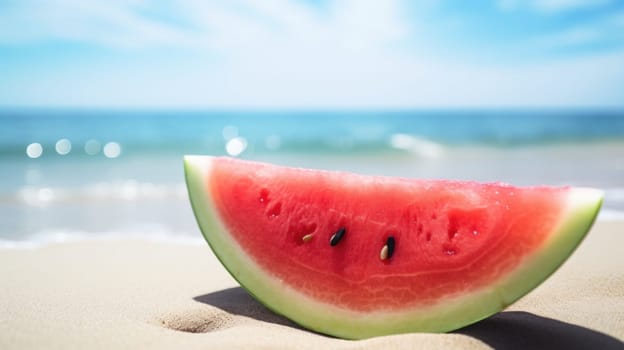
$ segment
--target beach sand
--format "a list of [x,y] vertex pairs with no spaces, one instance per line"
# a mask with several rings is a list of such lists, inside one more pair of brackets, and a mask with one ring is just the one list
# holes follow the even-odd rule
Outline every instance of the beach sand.
[[503,312],[483,321],[449,334],[405,334],[358,341],[346,341],[310,332],[271,312],[253,299],[231,278],[206,245],[189,245],[129,240],[91,240],[73,243],[53,244],[34,249],[0,249],[0,349],[139,348],[227,349],[231,348],[302,349],[441,349],[521,348],[526,349],[558,348],[577,349],[624,349],[624,264],[624,222],[599,222],[579,248],[560,270],[538,288]]

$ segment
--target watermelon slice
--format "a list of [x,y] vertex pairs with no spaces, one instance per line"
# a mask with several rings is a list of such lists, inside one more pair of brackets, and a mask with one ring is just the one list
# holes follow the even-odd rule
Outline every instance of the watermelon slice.
[[501,183],[481,184],[473,182],[421,180],[357,175],[349,173],[299,169],[233,159],[204,156],[186,156],[185,161],[186,179],[191,202],[201,230],[216,255],[237,281],[268,308],[310,329],[335,336],[354,339],[405,332],[443,332],[453,330],[485,318],[503,309],[537,286],[561,265],[586,235],[598,213],[604,195],[596,189],[563,187],[515,187]]

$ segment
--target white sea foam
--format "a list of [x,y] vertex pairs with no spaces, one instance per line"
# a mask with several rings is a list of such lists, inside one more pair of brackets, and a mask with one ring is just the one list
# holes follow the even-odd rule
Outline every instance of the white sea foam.
[[602,208],[597,219],[600,223],[601,222],[624,221],[624,211],[620,210],[616,210],[607,208]]
[[605,200],[607,201],[624,203],[624,187],[615,187],[613,188],[609,188],[605,189]]
[[390,146],[396,149],[404,150],[426,158],[438,158],[442,156],[445,151],[444,147],[440,144],[422,137],[399,133],[391,135],[389,142]]
[[605,193],[604,203],[602,208],[598,217],[598,221],[624,221],[624,187],[614,187],[610,188],[603,189]]
[[[184,232],[176,232],[162,226],[156,225],[145,225],[141,227],[127,228],[122,230],[95,232],[76,230],[65,230],[61,229],[49,230],[44,230],[15,240],[9,239],[0,239],[0,249],[35,249],[47,245],[79,242],[86,241],[129,240],[141,240],[171,244],[191,245],[196,246],[205,244],[204,239],[198,233]],[[602,208],[597,220],[600,222],[624,221],[624,211],[606,208]]]
[[[160,218],[160,223],[146,222],[130,225],[119,222],[120,228],[115,228],[108,231],[100,231],[85,229],[80,230],[82,224],[78,223],[78,229],[59,228],[42,230],[38,232],[26,233],[13,239],[5,238],[0,238],[0,249],[33,249],[43,245],[91,240],[128,239],[138,239],[163,242],[187,244],[203,244],[203,239],[190,222],[187,226],[180,226],[179,220],[174,217]],[[108,201],[115,205],[115,201],[162,200],[186,200],[186,189],[183,183],[167,184],[157,184],[128,180],[113,182],[102,182],[75,188],[57,187],[40,187],[26,186],[9,196],[21,203],[31,206],[44,206],[57,203],[61,204],[70,201],[83,201],[87,206],[89,202]],[[597,220],[603,222],[624,221],[624,187],[605,188],[605,202]],[[180,229],[172,229],[172,227],[183,227]]]
[[14,195],[14,199],[27,205],[40,206],[55,202],[80,201],[107,201],[122,200],[126,201],[139,200],[145,200],[182,199],[186,198],[186,188],[183,183],[175,184],[156,184],[149,182],[139,182],[135,180],[125,180],[127,181],[104,182],[100,182],[76,188],[62,187],[34,186],[22,186]]
[[181,232],[174,232],[161,228],[156,229],[131,231],[92,232],[73,230],[47,230],[35,233],[24,239],[16,240],[4,239],[0,239],[0,249],[35,249],[46,245],[68,243],[87,241],[126,240],[141,240],[171,244],[192,245],[201,245],[205,244],[201,235],[193,235],[189,233]]

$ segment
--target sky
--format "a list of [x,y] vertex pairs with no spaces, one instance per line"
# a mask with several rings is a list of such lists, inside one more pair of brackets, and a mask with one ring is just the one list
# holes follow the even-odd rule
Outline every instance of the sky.
[[624,0],[457,0],[386,1],[366,0],[320,1],[265,0],[249,1],[182,0],[178,1],[0,0],[0,107],[215,108],[406,108],[525,107],[624,107]]

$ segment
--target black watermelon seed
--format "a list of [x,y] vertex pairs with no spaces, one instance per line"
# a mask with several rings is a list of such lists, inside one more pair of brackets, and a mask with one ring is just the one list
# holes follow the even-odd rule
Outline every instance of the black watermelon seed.
[[343,237],[346,231],[345,227],[341,228],[331,236],[330,241],[330,246],[334,246],[338,244]]
[[386,245],[388,248],[387,254],[387,258],[391,258],[394,252],[395,248],[395,239],[392,235],[387,238]]

